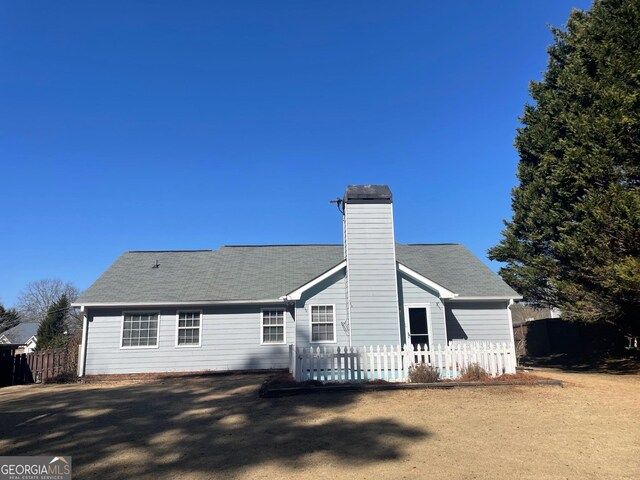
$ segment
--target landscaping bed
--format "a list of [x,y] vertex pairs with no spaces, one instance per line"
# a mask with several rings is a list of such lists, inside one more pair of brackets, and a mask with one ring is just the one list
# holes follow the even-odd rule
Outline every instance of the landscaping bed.
[[269,377],[262,385],[259,391],[259,395],[264,398],[271,398],[301,394],[327,392],[362,391],[399,390],[442,389],[467,388],[472,387],[519,386],[564,386],[560,380],[546,378],[530,373],[521,372],[511,375],[503,375],[496,377],[486,377],[481,380],[451,379],[420,383],[390,382],[379,380],[364,382],[323,383],[315,380],[303,382],[296,382],[290,374],[279,374]]

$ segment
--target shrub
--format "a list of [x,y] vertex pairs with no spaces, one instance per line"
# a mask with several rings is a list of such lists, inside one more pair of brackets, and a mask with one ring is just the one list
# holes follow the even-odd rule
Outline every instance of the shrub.
[[440,374],[438,370],[434,367],[423,363],[411,365],[409,372],[409,379],[411,383],[432,383],[437,382],[440,378]]
[[489,375],[483,367],[477,363],[472,363],[467,366],[462,368],[460,372],[460,380],[465,381],[484,381],[488,379]]
[[61,373],[53,377],[48,378],[44,383],[50,384],[51,383],[59,384],[64,383],[78,383],[81,379],[74,373],[65,372],[67,373]]

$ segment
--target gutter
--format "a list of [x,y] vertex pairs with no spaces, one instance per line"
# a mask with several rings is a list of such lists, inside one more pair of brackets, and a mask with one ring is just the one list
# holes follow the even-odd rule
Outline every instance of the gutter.
[[520,300],[524,297],[520,296],[457,296],[453,298],[446,298],[447,301],[484,301],[482,300],[489,301],[509,301]]
[[200,301],[196,300],[186,302],[182,301],[174,302],[92,302],[75,302],[70,305],[73,307],[80,307],[82,309],[86,307],[135,307],[188,306],[230,305],[242,305],[265,304],[278,304],[285,303],[285,300],[281,299],[264,299],[260,300],[239,300],[217,301]]

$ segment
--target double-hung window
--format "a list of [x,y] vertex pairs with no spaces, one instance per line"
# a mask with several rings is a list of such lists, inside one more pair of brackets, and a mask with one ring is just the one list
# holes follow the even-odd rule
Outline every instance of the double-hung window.
[[159,316],[159,312],[124,312],[123,317],[121,348],[151,347],[158,347]]
[[261,317],[262,331],[262,344],[285,344],[285,309],[263,309]]
[[333,305],[311,305],[311,341],[319,343],[326,342],[328,343],[336,341],[335,336],[335,309]]
[[176,342],[177,346],[201,346],[201,311],[178,311],[177,337]]

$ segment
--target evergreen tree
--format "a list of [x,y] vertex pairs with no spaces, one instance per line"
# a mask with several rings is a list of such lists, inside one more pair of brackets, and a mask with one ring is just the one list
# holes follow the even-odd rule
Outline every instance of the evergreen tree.
[[3,305],[0,304],[0,333],[1,333],[19,324],[21,320],[18,312],[14,309],[5,309]]
[[66,345],[65,326],[65,318],[69,309],[69,302],[65,293],[60,298],[49,307],[46,317],[41,323],[37,332],[37,350],[43,350],[62,347]]
[[573,10],[565,31],[553,28],[554,43],[549,49],[548,68],[541,82],[531,82],[530,91],[534,104],[526,105],[515,143],[520,159],[518,167],[519,184],[512,192],[513,217],[506,225],[502,240],[489,251],[490,258],[507,263],[499,272],[506,281],[531,301],[560,308],[565,317],[594,321],[603,320],[616,323],[628,333],[640,334],[640,0],[596,0],[590,11]]

